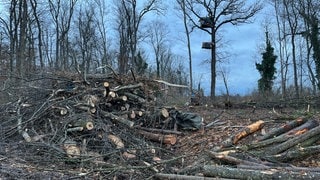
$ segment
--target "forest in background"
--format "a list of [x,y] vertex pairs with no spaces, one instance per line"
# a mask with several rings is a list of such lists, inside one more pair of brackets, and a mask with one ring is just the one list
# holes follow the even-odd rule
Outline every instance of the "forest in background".
[[[50,71],[69,72],[79,73],[83,75],[97,73],[108,73],[115,69],[119,74],[126,74],[131,70],[140,75],[162,79],[172,83],[181,84],[188,84],[197,90],[198,85],[192,85],[192,66],[186,67],[185,62],[187,58],[176,54],[171,49],[167,39],[169,32],[166,22],[156,20],[148,21],[151,17],[165,15],[167,8],[164,2],[156,0],[149,0],[141,2],[124,0],[118,1],[108,1],[98,0],[86,2],[77,0],[67,1],[53,0],[43,1],[31,0],[27,1],[21,0],[1,1],[2,10],[0,21],[0,52],[1,74],[24,78],[32,75]],[[298,97],[309,94],[316,95],[319,88],[320,55],[319,34],[319,2],[315,0],[270,0],[263,5],[273,8],[274,16],[268,18],[266,25],[277,57],[276,76],[280,77],[280,88],[272,91],[282,97]],[[205,8],[215,5],[221,16],[233,17],[239,6],[244,6],[246,1],[235,0],[231,1],[199,1],[179,0],[174,2],[174,7],[181,7],[176,10],[187,16],[181,16],[181,21],[187,22],[187,37],[191,30],[199,20],[198,14],[206,15]],[[214,67],[212,74],[224,79],[224,74],[217,72]],[[152,49],[154,57],[149,57],[145,51]],[[214,60],[218,63],[223,63],[219,56]],[[192,61],[191,54],[188,54],[189,61]],[[225,81],[226,89],[229,82]],[[215,46],[219,47],[218,41]],[[145,48],[148,43],[149,49]]]

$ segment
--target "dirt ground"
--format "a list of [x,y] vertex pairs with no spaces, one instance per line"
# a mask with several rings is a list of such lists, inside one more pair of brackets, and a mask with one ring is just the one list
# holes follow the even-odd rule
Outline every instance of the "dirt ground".
[[[240,129],[259,120],[265,121],[265,125],[262,130],[241,140],[239,144],[244,144],[249,143],[266,131],[284,124],[289,120],[281,117],[296,117],[305,114],[305,110],[291,109],[255,108],[250,107],[242,108],[232,108],[226,109],[207,106],[202,106],[186,107],[180,108],[185,111],[197,113],[202,116],[204,120],[203,124],[204,128],[196,131],[185,131],[181,130],[182,134],[178,135],[177,142],[175,145],[162,145],[158,143],[153,143],[154,147],[161,149],[160,153],[155,153],[152,157],[145,157],[137,159],[121,159],[121,164],[103,163],[102,160],[96,160],[94,165],[88,166],[84,164],[86,162],[67,162],[58,157],[53,157],[49,155],[50,151],[47,152],[38,148],[39,152],[34,152],[33,145],[23,142],[21,138],[1,138],[0,145],[0,160],[1,164],[0,179],[153,179],[153,175],[157,173],[178,174],[182,174],[202,176],[202,166],[205,164],[218,164],[207,155],[207,152],[214,149],[225,140]],[[320,167],[319,154],[305,159],[292,162],[292,165],[308,167]],[[313,110],[313,118],[319,120],[319,113]],[[154,158],[160,159],[160,161],[155,160]]]

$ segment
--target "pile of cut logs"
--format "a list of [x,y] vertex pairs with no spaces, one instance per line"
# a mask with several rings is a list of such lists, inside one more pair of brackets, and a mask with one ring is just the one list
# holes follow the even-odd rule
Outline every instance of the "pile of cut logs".
[[249,135],[257,132],[263,128],[265,123],[264,121],[260,120],[242,129],[229,138],[213,151],[207,151],[210,157],[225,165],[218,166],[206,165],[204,167],[204,174],[207,176],[215,176],[227,178],[245,179],[249,177],[252,179],[320,179],[320,168],[297,167],[287,164],[288,162],[297,161],[320,152],[320,145],[316,144],[320,137],[320,127],[318,121],[310,118],[298,118],[278,127],[273,129],[254,140],[248,144],[243,144],[239,145],[239,141]]
[[[176,143],[178,131],[173,120],[170,116],[170,111],[175,108],[166,107],[162,107],[156,104],[156,94],[161,92],[159,82],[145,79],[138,80],[125,77],[109,77],[89,76],[84,80],[74,75],[68,75],[50,79],[52,87],[41,87],[38,82],[26,84],[26,92],[17,101],[10,104],[12,106],[10,114],[14,114],[17,118],[14,124],[4,127],[4,137],[10,136],[16,132],[22,136],[25,141],[35,143],[40,142],[70,158],[76,159],[84,156],[94,149],[96,156],[104,156],[106,149],[133,149],[140,144],[145,144],[144,140],[148,141],[172,145]],[[124,151],[123,156],[130,158],[137,156],[134,151]],[[27,93],[35,90],[36,88],[39,93],[35,96]]]

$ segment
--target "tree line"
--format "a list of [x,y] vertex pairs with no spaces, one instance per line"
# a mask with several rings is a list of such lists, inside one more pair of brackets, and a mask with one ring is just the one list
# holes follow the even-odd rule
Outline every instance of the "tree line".
[[[23,77],[29,74],[51,70],[87,73],[107,73],[114,69],[120,74],[125,74],[131,71],[139,74],[170,81],[172,83],[178,83],[189,84],[193,90],[192,43],[189,36],[196,30],[203,30],[211,36],[210,48],[211,54],[210,66],[211,70],[211,97],[215,97],[215,90],[217,74],[217,63],[223,63],[223,57],[218,56],[222,35],[220,31],[227,23],[235,26],[252,22],[254,17],[266,7],[272,7],[268,19],[268,36],[266,46],[266,50],[256,62],[256,66],[261,75],[268,75],[267,82],[263,83],[263,77],[259,81],[259,90],[264,91],[272,91],[276,75],[280,78],[280,92],[283,97],[292,96],[298,97],[306,92],[316,94],[320,87],[320,46],[319,33],[320,3],[316,0],[271,0],[267,1],[223,0],[176,0],[168,5],[175,7],[184,26],[186,45],[188,49],[185,57],[174,53],[171,48],[168,34],[173,33],[168,30],[168,22],[157,19],[167,13],[166,1],[156,0],[146,0],[142,1],[130,0],[114,0],[108,1],[102,0],[84,1],[72,0],[68,1],[56,0],[13,0],[0,2],[2,9],[0,19],[0,58],[1,72]],[[276,56],[275,68],[262,68],[263,62],[271,50],[275,55],[269,55],[271,62]],[[185,67],[186,58],[189,62],[189,67]],[[269,69],[275,70],[273,76]],[[260,89],[266,85],[267,89]]]
[[0,60],[2,73],[23,77],[40,72],[52,71],[90,73],[108,73],[114,70],[120,74],[127,74],[130,70],[138,74],[170,81],[170,82],[187,84],[188,79],[184,73],[183,57],[171,51],[169,40],[167,36],[168,32],[163,21],[151,17],[163,15],[166,10],[164,4],[159,0],[138,1],[134,0],[116,0],[108,1],[102,0],[84,1],[72,0],[68,1],[56,0],[13,0],[11,1],[1,1],[2,10],[0,18]]

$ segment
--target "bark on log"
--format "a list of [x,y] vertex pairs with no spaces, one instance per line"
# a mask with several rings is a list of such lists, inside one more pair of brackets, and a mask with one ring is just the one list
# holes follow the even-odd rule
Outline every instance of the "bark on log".
[[282,143],[286,141],[291,138],[301,134],[317,126],[318,124],[318,122],[314,120],[309,120],[303,124],[302,125],[290,130],[290,131],[286,133],[271,139],[264,140],[256,143],[253,143],[249,145],[245,145],[242,147],[240,148],[248,150],[258,148],[260,148],[271,145],[272,144],[278,143]]
[[256,180],[265,179],[319,179],[320,177],[320,173],[312,172],[303,172],[305,173],[290,171],[291,172],[285,171],[281,171],[276,169],[260,170],[241,169],[237,168],[233,168],[221,166],[217,166],[205,165],[204,168],[204,174],[205,176],[214,177],[231,178],[238,179],[258,179]]
[[276,146],[275,146],[267,151],[266,150],[266,154],[270,155],[274,155],[282,152],[300,143],[305,141],[310,138],[311,138],[320,134],[320,126],[318,126],[314,128],[301,135],[295,136],[297,137],[292,138],[285,142]]
[[101,114],[105,117],[110,118],[110,119],[121,123],[126,125],[131,128],[134,126],[134,122],[131,121],[124,118],[120,117],[108,112],[104,111],[101,110]]
[[129,98],[127,99],[132,99],[133,101],[137,101],[139,103],[144,103],[147,101],[145,99],[139,96],[129,92],[124,92],[123,94]]
[[312,119],[310,120],[309,120],[303,124],[293,129],[286,133],[286,134],[291,135],[300,135],[313,128],[319,125],[318,121],[317,121],[313,119]]
[[233,145],[238,143],[239,140],[261,129],[264,125],[264,121],[260,120],[256,122],[247,126],[240,130],[234,135],[232,136],[228,139],[222,144],[222,147],[229,147]]
[[257,139],[260,141],[261,141],[271,138],[275,136],[277,136],[290,130],[298,126],[299,126],[304,123],[308,121],[307,120],[306,118],[298,118],[284,125],[279,128],[276,128],[270,131],[270,132],[259,138]]
[[276,169],[280,171],[286,171],[303,172],[315,172],[320,173],[320,168],[316,167],[294,167],[296,166],[290,167],[277,166],[279,167],[271,166],[269,166],[265,168],[261,167],[250,166],[246,165],[240,165],[236,167],[243,169],[260,170],[267,170],[273,168],[271,169]]
[[182,132],[169,130],[161,129],[150,128],[140,127],[136,127],[139,129],[151,132],[165,133],[168,134],[178,134],[178,135],[182,134]]
[[238,141],[244,137],[248,136],[248,135],[261,129],[264,125],[264,121],[260,120],[248,126],[241,130],[240,131],[240,132],[235,135],[233,139],[233,144],[237,144]]
[[[168,174],[158,173],[154,175],[154,178],[157,179],[162,180],[166,179],[171,180],[217,180],[217,178],[210,178],[198,176],[179,175],[177,174]],[[226,180],[228,179],[223,179],[219,178],[219,180]]]
[[77,103],[79,104],[74,105],[74,107],[80,110],[92,113],[93,115],[96,111],[96,108],[94,107],[92,107],[86,104],[81,103]]
[[[92,130],[94,127],[94,125],[91,119],[91,118],[86,119],[88,118],[84,119],[81,119],[77,121],[72,124],[72,128],[78,128],[78,131],[87,130]],[[71,132],[71,130],[68,131]]]
[[66,131],[66,132],[70,132],[83,131],[84,128],[82,127],[75,127],[71,128],[68,128]]
[[224,152],[219,152],[219,153],[211,151],[207,151],[207,152],[209,155],[211,157],[220,161],[225,162],[229,164],[238,165],[247,165],[252,166],[265,168],[268,167],[261,162],[254,162],[241,159],[234,157],[228,155],[230,151]]
[[129,89],[133,89],[141,87],[143,87],[143,83],[137,83],[139,84],[129,85],[117,87],[113,89],[112,90],[116,92],[125,90]]
[[294,159],[301,159],[306,157],[309,156],[320,153],[320,145],[316,145],[318,146],[301,147],[297,147],[290,150],[284,152],[280,154],[269,156],[266,157],[269,159],[274,160],[282,162],[287,162]]
[[174,145],[176,143],[177,139],[175,135],[171,135],[171,134],[169,135],[157,134],[144,131],[140,130],[139,129],[138,133],[142,135],[147,139],[148,139],[158,142],[166,144],[169,144]]

